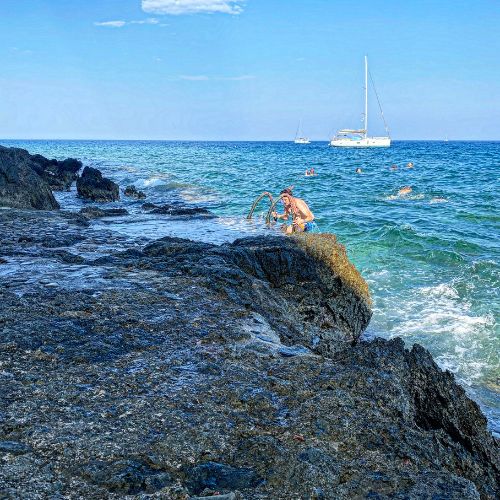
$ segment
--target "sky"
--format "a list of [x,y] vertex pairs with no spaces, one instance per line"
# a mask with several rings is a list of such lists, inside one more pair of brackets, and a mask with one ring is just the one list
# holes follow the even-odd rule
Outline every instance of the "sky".
[[[417,0],[0,0],[0,139],[130,139],[179,140],[292,140],[301,119],[304,134],[315,140],[328,140],[337,128],[361,128],[364,102],[364,54],[368,56],[370,68],[393,139],[500,140],[500,0]],[[370,88],[369,129],[372,135],[385,133],[374,93]]]

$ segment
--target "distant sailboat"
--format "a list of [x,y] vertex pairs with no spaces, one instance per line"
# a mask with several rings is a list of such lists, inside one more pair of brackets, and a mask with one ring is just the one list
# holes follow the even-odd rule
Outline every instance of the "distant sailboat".
[[310,144],[310,140],[302,134],[302,120],[300,120],[299,123],[294,141],[295,144]]
[[364,124],[364,129],[343,129],[338,131],[335,136],[330,142],[330,146],[341,147],[389,147],[391,143],[389,132],[377,94],[377,99],[387,134],[385,137],[368,137],[368,65],[367,56],[365,56],[365,101]]

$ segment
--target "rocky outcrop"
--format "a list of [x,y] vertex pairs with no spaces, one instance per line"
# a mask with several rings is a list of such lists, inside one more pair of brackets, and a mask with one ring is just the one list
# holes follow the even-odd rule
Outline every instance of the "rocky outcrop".
[[[161,239],[145,247],[143,253],[143,264],[155,268],[171,267],[175,269],[181,266],[187,275],[203,277],[209,285],[220,292],[226,300],[231,300],[251,308],[267,319],[287,345],[302,345],[318,353],[323,354],[336,351],[358,340],[368,324],[371,316],[369,297],[359,297],[343,280],[341,274],[334,274],[326,263],[310,257],[293,238],[273,237],[258,237],[238,240],[229,245],[217,246],[174,238]],[[130,265],[130,255],[118,256],[124,259],[123,264]],[[137,254],[133,254],[132,260],[137,263]]]
[[55,199],[48,184],[35,172],[38,165],[30,154],[25,150],[17,148],[7,148],[0,146],[0,206],[45,210],[59,209],[59,204]]
[[[97,243],[95,230],[80,224],[81,215],[70,219],[59,214],[30,213],[25,226],[12,220],[12,215],[0,214],[1,255],[10,255],[1,272],[8,272],[13,260],[30,253],[30,269],[18,268],[15,280],[0,281],[0,456],[0,498],[163,498],[184,500],[217,495],[225,500],[315,498],[495,499],[500,495],[498,442],[488,433],[485,417],[448,372],[440,371],[426,350],[417,345],[407,350],[400,339],[364,341],[360,337],[371,316],[369,298],[333,238],[318,238],[322,249],[296,238],[251,238],[220,246],[167,237],[138,249],[134,241],[124,252],[111,253],[126,244],[117,235],[107,234]],[[46,233],[50,231],[81,242],[72,244],[72,255],[82,247],[86,262],[73,260],[67,252],[46,247]],[[42,257],[35,282],[33,268],[36,254]],[[97,247],[95,259],[88,255],[93,244]],[[26,234],[32,241],[21,243]]]
[[215,218],[216,216],[211,212],[209,210],[202,207],[193,207],[172,205],[168,204],[162,205],[158,205],[151,203],[144,203],[142,206],[143,209],[148,211],[149,213],[163,215],[177,216],[198,217]]
[[80,197],[97,202],[109,202],[119,200],[119,186],[108,178],[103,177],[99,170],[91,167],[85,167],[81,176],[77,180],[77,192]]
[[131,185],[126,187],[124,191],[124,195],[130,197],[140,200],[145,199],[146,197],[145,193],[142,191],[137,190],[137,188],[133,185]]
[[60,161],[54,159],[50,160],[40,155],[33,155],[31,158],[33,162],[33,168],[43,180],[47,182],[52,190],[61,191],[69,191],[73,182],[77,180],[77,172],[82,168],[82,163],[76,159],[70,158]]
[[127,210],[122,208],[102,209],[98,207],[92,206],[90,207],[85,207],[80,210],[80,214],[89,219],[92,219],[108,217],[124,216],[129,214]]

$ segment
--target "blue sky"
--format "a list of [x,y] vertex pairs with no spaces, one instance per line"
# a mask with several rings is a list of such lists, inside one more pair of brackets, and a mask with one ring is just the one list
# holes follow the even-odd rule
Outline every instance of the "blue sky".
[[[360,126],[363,103],[363,57],[366,52],[393,139],[500,139],[500,1],[494,0],[457,1],[399,0],[244,0],[0,0],[0,138],[259,140],[293,139],[299,118],[303,120],[304,133],[315,139],[326,140],[336,128]],[[374,135],[383,132],[374,94],[370,94],[370,130]]]

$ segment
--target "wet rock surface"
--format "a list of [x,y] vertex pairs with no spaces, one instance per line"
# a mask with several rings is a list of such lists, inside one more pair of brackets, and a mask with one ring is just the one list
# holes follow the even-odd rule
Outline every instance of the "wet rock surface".
[[211,212],[207,209],[202,207],[192,207],[173,205],[168,204],[164,205],[158,205],[151,203],[143,203],[142,208],[150,213],[154,214],[176,216],[204,217],[209,218],[215,218],[216,216]]
[[25,150],[17,148],[7,148],[0,145],[0,206],[9,207],[48,210],[58,209],[59,205],[52,193],[48,183],[36,172],[40,165],[35,161],[35,157],[31,155]]
[[85,167],[80,177],[78,178],[76,183],[78,195],[83,198],[98,202],[109,202],[119,200],[119,186],[108,178],[103,177],[99,170],[91,167]]
[[51,189],[57,191],[69,191],[73,182],[77,180],[77,174],[83,164],[78,160],[71,158],[60,161],[54,159],[50,160],[38,154],[31,157],[34,164],[33,168],[36,172],[44,181],[48,183]]
[[93,206],[89,207],[85,207],[80,210],[80,214],[89,219],[94,219],[98,218],[109,217],[124,216],[129,214],[127,210],[123,208],[102,209],[102,208]]
[[498,498],[499,447],[486,428],[486,419],[449,373],[441,371],[424,348],[405,349],[402,340],[359,341],[371,315],[369,305],[319,262],[311,258],[289,238],[250,238],[219,246],[169,237],[143,245],[96,226],[80,213],[0,210],[0,357],[0,498],[141,498],[190,499],[211,496],[222,499],[361,498]]
[[138,190],[137,189],[134,185],[131,185],[126,187],[124,191],[124,195],[133,198],[140,200],[141,200],[146,198],[146,194],[142,191]]

